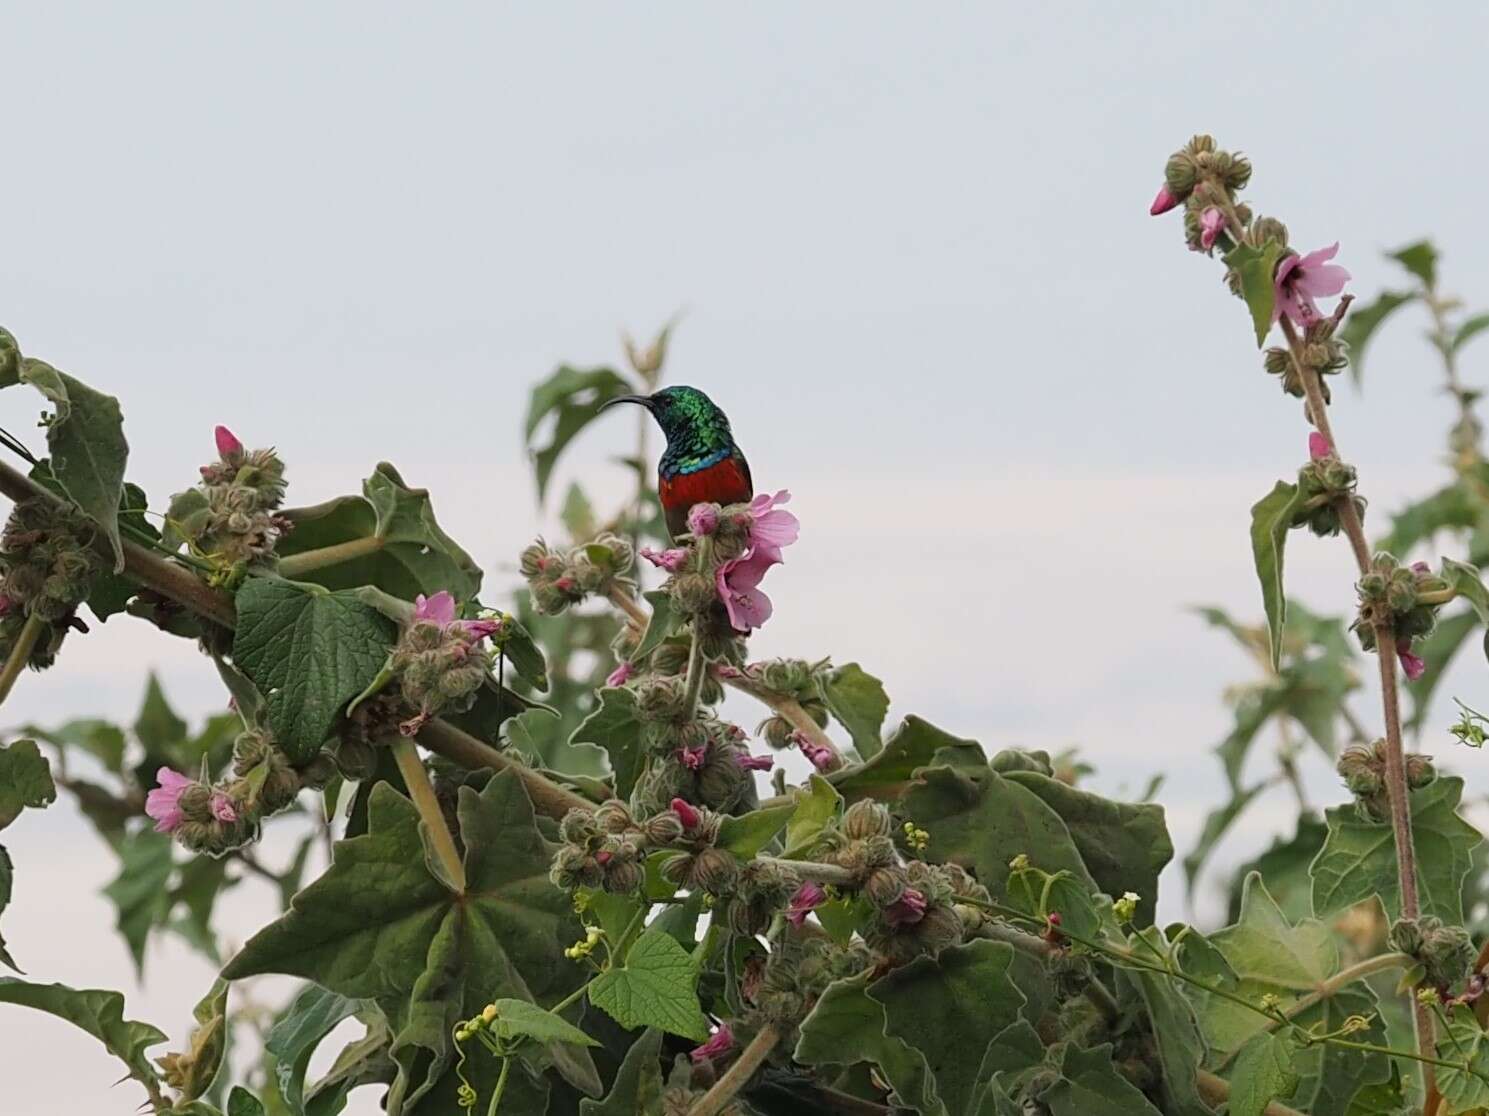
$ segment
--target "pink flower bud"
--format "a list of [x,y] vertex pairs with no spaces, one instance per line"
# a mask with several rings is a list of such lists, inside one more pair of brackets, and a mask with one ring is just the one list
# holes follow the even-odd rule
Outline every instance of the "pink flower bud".
[[4,616],[9,614],[15,606],[15,601],[7,595],[0,594],[0,616]]
[[699,825],[701,818],[697,811],[690,803],[679,797],[674,797],[669,804],[672,811],[677,815],[683,826],[685,832],[691,831]]
[[706,745],[701,744],[681,748],[679,752],[679,761],[686,767],[692,770],[700,770],[706,762]]
[[1431,566],[1425,561],[1419,560],[1411,564],[1411,569],[1419,575],[1431,575]]
[[691,1060],[696,1064],[702,1064],[727,1053],[734,1048],[734,1040],[730,1026],[726,1022],[718,1028],[705,1043],[693,1049],[690,1053]]
[[228,428],[222,425],[217,425],[214,432],[216,447],[222,457],[227,458],[242,454],[244,449],[243,444]]
[[623,686],[633,674],[635,669],[629,661],[623,661],[606,678],[606,686],[613,688]]
[[756,757],[745,753],[737,753],[736,758],[737,762],[740,767],[747,770],[768,771],[772,770],[774,766],[774,761],[771,757],[765,756]]
[[210,800],[210,809],[213,816],[220,822],[229,823],[236,822],[238,817],[237,812],[230,798],[224,792],[214,792]]
[[614,856],[609,850],[601,850],[595,853],[595,861],[602,866],[607,865]]
[[719,509],[717,505],[709,503],[702,503],[693,506],[688,513],[687,522],[689,532],[696,537],[711,535],[717,530],[719,519]]
[[1411,638],[1403,637],[1397,641],[1396,649],[1404,673],[1409,681],[1417,681],[1425,674],[1426,665],[1424,660],[1411,652]]
[[1309,433],[1308,445],[1311,460],[1319,460],[1331,456],[1332,448],[1327,438],[1321,432],[1316,431]]
[[1200,240],[1202,247],[1207,250],[1213,247],[1218,236],[1226,227],[1225,217],[1221,210],[1213,206],[1204,210],[1200,218]]
[[894,929],[918,923],[923,917],[927,904],[924,894],[916,889],[907,888],[899,900],[884,909],[883,913],[886,923]]
[[1170,191],[1166,183],[1160,189],[1150,207],[1150,215],[1156,216],[1171,210],[1180,204],[1180,199]]
[[688,550],[684,548],[672,548],[662,551],[658,551],[648,547],[642,547],[639,552],[641,557],[649,561],[655,566],[670,572],[677,572],[685,563],[689,554]]
[[785,916],[795,927],[801,927],[810,912],[825,902],[827,898],[825,891],[815,882],[809,881],[802,884],[792,896]]

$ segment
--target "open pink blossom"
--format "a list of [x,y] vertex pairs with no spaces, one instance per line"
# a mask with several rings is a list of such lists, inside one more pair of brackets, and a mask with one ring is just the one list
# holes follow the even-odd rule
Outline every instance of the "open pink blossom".
[[1150,206],[1150,215],[1156,216],[1171,210],[1180,204],[1180,200],[1165,183],[1158,192]]
[[214,430],[215,444],[220,455],[225,458],[236,456],[243,453],[244,447],[240,440],[225,425],[217,425]]
[[815,882],[807,881],[800,886],[792,896],[785,914],[786,919],[798,928],[802,926],[808,914],[827,900],[826,892]]
[[428,597],[420,593],[415,599],[414,620],[436,624],[442,628],[447,628],[453,625],[458,626],[473,638],[478,640],[497,633],[501,630],[502,624],[500,620],[456,620],[456,600],[448,590],[442,590]]
[[707,1041],[690,1052],[690,1058],[697,1065],[728,1053],[734,1046],[734,1038],[729,1025],[725,1022],[714,1032]]
[[1309,434],[1308,442],[1310,458],[1315,461],[1331,456],[1332,448],[1327,438],[1321,432],[1315,431]]
[[669,572],[676,572],[682,568],[688,558],[689,552],[686,548],[671,548],[659,551],[649,547],[642,547],[639,552],[640,556],[650,562],[656,567],[663,569]]
[[1314,299],[1338,295],[1352,276],[1343,267],[1329,263],[1338,252],[1338,242],[1331,246],[1300,256],[1293,254],[1282,260],[1275,273],[1273,323],[1285,315],[1294,323],[1305,327],[1323,317]]
[[747,552],[744,556],[721,563],[716,570],[716,586],[720,598],[724,603],[731,627],[737,632],[747,633],[764,624],[774,612],[772,602],[758,587],[766,571],[772,566],[780,562],[779,550],[767,545]]
[[232,823],[237,821],[238,817],[236,809],[230,798],[224,792],[214,791],[210,800],[210,809],[212,814],[219,822]]
[[703,744],[682,747],[679,752],[679,761],[686,767],[694,771],[701,770],[705,764],[707,755],[707,747]]
[[896,928],[915,924],[922,920],[927,904],[924,893],[912,888],[907,888],[900,899],[883,910],[884,919],[890,927]]
[[1396,648],[1403,672],[1410,681],[1417,681],[1425,674],[1426,665],[1424,660],[1411,652],[1411,638],[1400,638],[1397,643]]
[[182,793],[194,784],[192,780],[168,767],[161,767],[157,772],[158,786],[146,795],[145,813],[156,822],[155,831],[167,833],[172,832],[184,821],[179,802]]
[[634,666],[628,661],[622,661],[606,678],[606,686],[613,688],[623,686],[629,679],[635,671]]
[[1219,235],[1226,227],[1225,216],[1219,208],[1211,206],[1205,209],[1202,213],[1199,220],[1200,232],[1200,243],[1204,249],[1209,250],[1213,247]]
[[683,826],[685,832],[690,832],[699,825],[701,818],[695,807],[680,797],[674,797],[669,804],[669,808],[677,815]]
[[776,560],[780,562],[780,550],[798,540],[801,523],[795,515],[779,508],[790,500],[790,491],[782,490],[772,494],[761,494],[754,497],[748,507],[753,521],[749,533],[749,542],[751,551],[769,547],[775,551]]
[[744,752],[736,753],[736,761],[740,767],[747,770],[768,771],[773,769],[775,760],[768,756],[762,756],[756,757]]

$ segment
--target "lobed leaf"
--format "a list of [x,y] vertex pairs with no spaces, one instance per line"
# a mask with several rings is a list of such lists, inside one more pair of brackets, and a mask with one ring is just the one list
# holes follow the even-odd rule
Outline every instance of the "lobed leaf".
[[628,950],[623,966],[603,972],[591,982],[588,992],[589,1000],[626,1028],[652,1027],[702,1042],[707,1037],[708,1027],[700,1006],[696,989],[699,974],[697,963],[670,934],[648,928]]
[[56,792],[48,760],[42,756],[35,740],[24,737],[7,746],[0,746],[0,830],[13,822],[24,808],[44,808],[55,800]]
[[1283,561],[1285,540],[1300,502],[1300,493],[1297,485],[1278,480],[1272,492],[1252,506],[1251,538],[1255,568],[1261,585],[1270,643],[1270,661],[1274,671],[1279,668],[1287,604],[1283,583]]

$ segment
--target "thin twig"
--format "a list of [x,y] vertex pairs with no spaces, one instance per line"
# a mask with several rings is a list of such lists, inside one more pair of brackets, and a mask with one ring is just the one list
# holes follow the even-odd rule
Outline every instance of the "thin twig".
[[687,1116],[718,1116],[744,1087],[780,1039],[780,1033],[773,1024],[766,1023],[757,1033],[727,1072],[717,1080],[712,1088],[690,1110]]

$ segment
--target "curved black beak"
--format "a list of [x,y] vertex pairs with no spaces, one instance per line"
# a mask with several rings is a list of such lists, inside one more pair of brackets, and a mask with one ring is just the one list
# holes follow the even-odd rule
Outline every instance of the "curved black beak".
[[635,395],[621,395],[608,400],[601,405],[600,410],[604,410],[614,405],[624,403],[633,403],[644,407],[650,411],[653,407],[653,401],[649,396]]

